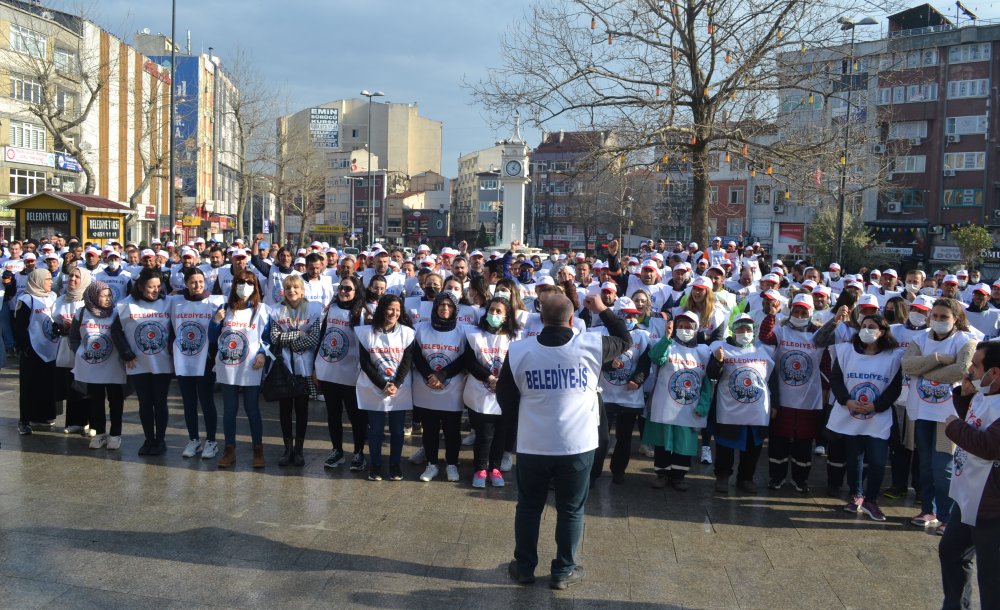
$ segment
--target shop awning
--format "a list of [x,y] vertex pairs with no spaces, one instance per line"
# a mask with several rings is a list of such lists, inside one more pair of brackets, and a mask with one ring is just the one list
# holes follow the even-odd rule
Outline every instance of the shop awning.
[[115,212],[126,215],[134,214],[136,212],[127,205],[98,196],[74,193],[66,193],[54,191],[45,191],[19,199],[15,202],[10,203],[8,207],[16,209],[23,204],[37,198],[45,196],[62,201],[72,206],[88,212]]

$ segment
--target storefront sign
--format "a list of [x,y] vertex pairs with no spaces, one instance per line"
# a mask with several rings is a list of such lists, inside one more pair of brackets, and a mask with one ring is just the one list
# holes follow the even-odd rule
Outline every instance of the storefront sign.
[[955,246],[934,246],[932,250],[932,260],[948,262],[957,262],[962,260],[962,257],[960,248]]
[[60,153],[56,153],[56,167],[61,170],[76,172],[80,172],[81,168],[79,162],[71,155]]
[[70,223],[70,211],[66,210],[26,210],[26,222],[49,223]]
[[4,158],[8,162],[49,167],[53,167],[55,163],[55,154],[43,151],[6,146],[4,149]]
[[116,239],[120,237],[121,229],[121,218],[87,218],[87,233],[91,239]]
[[902,256],[913,256],[913,247],[902,247],[880,246],[875,246],[871,248],[871,252],[875,254],[886,254]]

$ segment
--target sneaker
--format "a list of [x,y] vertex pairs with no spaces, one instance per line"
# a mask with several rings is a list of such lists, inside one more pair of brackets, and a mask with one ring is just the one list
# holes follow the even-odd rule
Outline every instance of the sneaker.
[[410,463],[415,464],[423,464],[426,460],[426,452],[423,447],[419,447],[409,458]]
[[365,457],[363,453],[359,452],[354,454],[350,466],[350,471],[355,472],[359,472],[364,471],[367,462]]
[[403,433],[404,437],[408,437],[412,436],[413,431],[413,427],[409,425],[405,425],[403,431]]
[[393,481],[399,481],[403,480],[403,476],[399,465],[389,465],[389,473],[388,480]]
[[934,533],[939,536],[943,536],[945,533],[947,524],[940,524],[935,528]]
[[456,482],[460,481],[460,477],[457,465],[446,465],[446,477],[449,482]]
[[769,490],[780,490],[784,484],[784,480],[780,479],[770,479],[767,486]]
[[218,445],[216,441],[205,441],[201,454],[201,459],[211,459],[216,457],[218,453]]
[[461,443],[463,447],[464,446],[468,447],[473,446],[475,442],[476,436],[475,430],[473,430],[465,437],[464,437]]
[[149,455],[152,445],[151,441],[145,440],[138,450],[138,456],[145,456]]
[[644,456],[648,458],[652,458],[656,455],[653,447],[647,444],[640,444],[639,449],[639,453]]
[[808,482],[795,482],[793,481],[792,485],[795,490],[796,491],[803,494],[807,494],[810,493],[810,488]]
[[157,456],[162,455],[166,453],[167,447],[165,441],[161,440],[159,441],[154,441],[150,443],[149,451],[147,455],[152,456]]
[[814,454],[818,456],[824,456],[824,458],[827,454],[826,447],[823,445],[821,445],[817,444],[814,450]]
[[508,573],[511,579],[522,585],[527,585],[535,583],[535,578],[533,574],[522,574],[518,569],[516,560],[511,560],[508,566]]
[[67,426],[64,430],[64,434],[82,434],[84,430],[83,426],[75,425]]
[[122,440],[121,436],[109,436],[107,440],[107,444],[106,446],[107,450],[119,450],[122,445]]
[[474,475],[472,482],[472,486],[475,488],[486,488],[487,470],[477,470]]
[[32,428],[27,424],[19,422],[18,425],[18,431],[19,435],[32,435]]
[[89,445],[89,449],[98,449],[107,446],[108,442],[108,434],[99,434],[92,439]]
[[869,516],[873,521],[886,521],[886,516],[876,503],[869,500],[864,500],[860,507],[860,512],[861,512]]
[[893,500],[905,499],[908,495],[908,489],[901,487],[890,487],[883,492],[883,495],[887,498]]
[[910,521],[914,526],[927,528],[941,525],[935,514],[931,513],[923,513],[911,519]]
[[499,469],[503,472],[507,472],[511,471],[513,464],[512,457],[513,459],[513,454],[505,451],[502,456]]
[[585,572],[582,566],[577,565],[570,574],[565,577],[560,579],[552,578],[550,581],[550,588],[556,590],[564,590],[583,581],[585,577]]
[[489,480],[490,484],[494,487],[504,487],[505,483],[502,473],[499,469],[493,469],[489,474]]
[[861,512],[861,505],[863,504],[864,500],[863,496],[855,495],[844,505],[843,510],[849,513],[854,513],[856,514]]
[[369,471],[367,477],[367,481],[382,481],[382,477],[380,472],[373,466]]
[[182,453],[182,457],[187,458],[191,458],[198,454],[203,449],[201,440],[195,439],[191,439],[185,447]]
[[428,482],[433,480],[438,475],[439,471],[438,466],[429,463],[424,472],[420,475],[419,480],[424,482]]
[[345,456],[343,451],[339,449],[335,449],[330,455],[324,462],[323,464],[325,468],[335,468],[342,464],[345,460]]
[[700,460],[702,464],[713,464],[712,452],[711,447],[707,445],[701,446]]

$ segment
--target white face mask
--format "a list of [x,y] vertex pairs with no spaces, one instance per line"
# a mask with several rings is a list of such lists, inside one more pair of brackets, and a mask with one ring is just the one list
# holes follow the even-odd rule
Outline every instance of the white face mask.
[[908,320],[913,327],[919,328],[923,328],[927,323],[927,316],[923,314],[916,312],[910,312],[908,315]]
[[631,274],[637,274],[639,271],[639,267],[636,265],[630,265],[628,268],[628,272]]
[[927,287],[920,289],[920,294],[928,296],[935,296],[936,292],[936,289],[932,287]]
[[958,282],[958,286],[963,289],[968,285],[968,281],[966,280],[961,280],[961,278]]
[[753,340],[753,336],[752,332],[743,332],[734,334],[734,340],[739,346],[744,347],[749,346]]
[[986,394],[989,390],[995,380],[991,378],[987,384],[983,382],[988,374],[986,371],[981,379],[971,379],[969,380],[971,384],[979,393]]
[[456,290],[449,290],[450,294],[452,294],[457,301],[460,301],[462,297],[462,293],[460,291]]
[[810,318],[804,318],[790,317],[789,322],[793,327],[798,329],[805,328],[810,322]]
[[920,285],[918,284],[906,284],[906,289],[910,292],[914,293],[918,293],[920,290]]
[[254,291],[254,287],[249,284],[237,284],[235,288],[237,296],[244,301],[248,299],[253,295]]
[[930,321],[930,327],[936,334],[941,335],[946,335],[951,332],[953,327],[953,323],[948,321]]
[[112,258],[108,260],[107,267],[112,270],[117,270],[120,266],[120,262],[117,258]]
[[879,338],[879,329],[867,328],[860,329],[858,334],[861,341],[866,344],[872,344]]
[[551,255],[550,254],[549,259],[551,262],[555,262],[558,260],[558,256],[556,255]]
[[511,297],[511,293],[508,291],[496,291],[493,296],[499,298],[503,298],[509,301]]
[[684,342],[688,342],[692,341],[695,337],[697,331],[693,329],[684,329],[678,328],[675,332],[678,339]]

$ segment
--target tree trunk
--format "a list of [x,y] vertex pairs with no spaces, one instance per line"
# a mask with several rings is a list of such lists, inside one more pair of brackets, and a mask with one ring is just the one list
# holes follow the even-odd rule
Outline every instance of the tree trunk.
[[707,151],[705,143],[701,143],[691,148],[693,183],[693,195],[691,213],[691,222],[692,240],[698,243],[700,248],[706,248],[709,244],[709,219],[708,215],[711,191],[707,163]]

